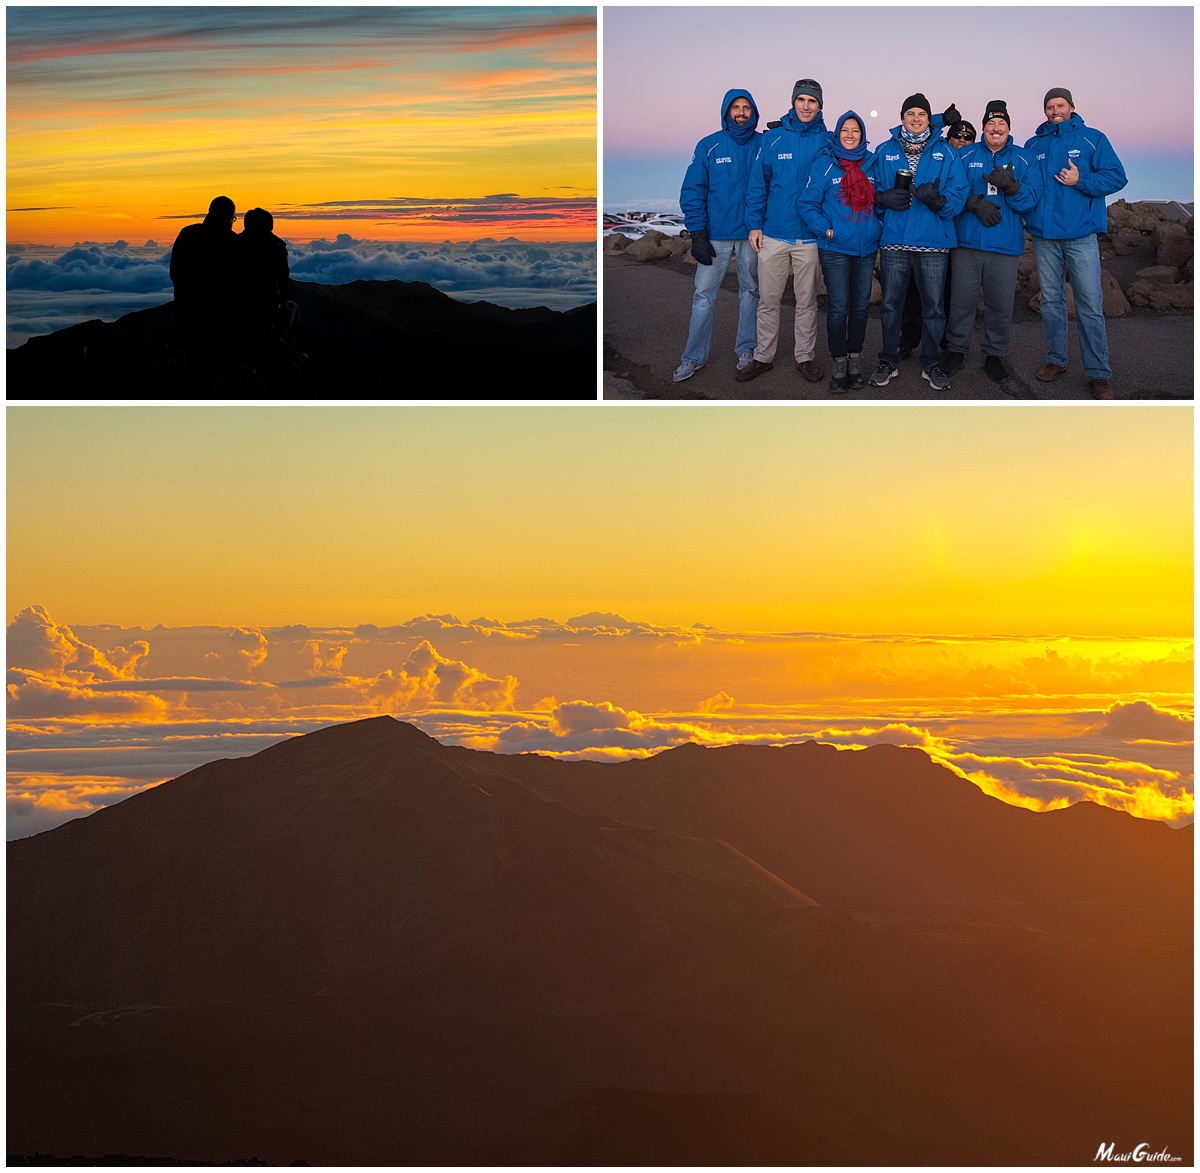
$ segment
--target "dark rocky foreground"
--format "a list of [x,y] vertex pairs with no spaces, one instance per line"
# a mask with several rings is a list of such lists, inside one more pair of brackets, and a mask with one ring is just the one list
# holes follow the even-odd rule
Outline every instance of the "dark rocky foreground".
[[247,758],[215,762],[109,809],[8,847],[8,1150],[15,1154],[137,1153],[143,1158],[288,1164],[1085,1164],[1110,1142],[1120,1154],[1142,1143],[1192,1161],[1192,835],[1087,804],[1040,815],[997,802],[915,750],[881,746],[853,753],[811,743],[780,748],[676,749],[630,764],[569,763],[443,747],[408,724],[380,718],[325,729]]
[[512,310],[486,303],[460,303],[423,282],[357,281],[341,286],[294,281],[291,294],[301,309],[297,347],[308,359],[295,363],[284,352],[251,364],[221,358],[200,366],[174,344],[174,303],[128,314],[111,324],[95,320],[35,338],[8,352],[7,381],[9,398],[240,397],[436,399],[596,399],[596,305],[564,313],[543,308]]
[[[953,376],[951,389],[937,393],[920,376],[919,353],[901,363],[900,376],[883,389],[871,386],[844,394],[830,393],[824,281],[818,273],[817,359],[827,377],[810,384],[797,373],[793,357],[794,298],[789,277],[781,312],[780,339],[774,369],[749,382],[737,383],[734,350],[738,308],[736,274],[729,272],[717,297],[710,361],[690,379],[676,385],[671,379],[687,337],[696,265],[686,233],[674,238],[652,230],[634,241],[616,232],[604,239],[605,320],[604,341],[605,397],[666,399],[1047,400],[1093,399],[1082,372],[1072,292],[1068,283],[1068,371],[1050,384],[1034,378],[1046,360],[1045,334],[1040,315],[1041,290],[1029,236],[1019,265],[1011,344],[1005,361],[1011,379],[997,386],[983,374],[979,335],[973,339],[964,369]],[[1106,323],[1116,399],[1194,399],[1193,220],[1172,220],[1160,206],[1119,200],[1108,206],[1109,232],[1099,238]],[[882,299],[877,277],[873,285],[864,353],[867,374],[874,368],[883,339],[878,307]]]

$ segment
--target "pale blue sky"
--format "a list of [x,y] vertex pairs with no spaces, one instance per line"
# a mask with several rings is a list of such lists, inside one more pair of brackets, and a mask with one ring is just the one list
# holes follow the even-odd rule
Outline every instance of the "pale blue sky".
[[749,87],[765,123],[788,111],[792,84],[798,77],[813,76],[824,86],[826,123],[851,107],[867,116],[869,142],[877,146],[899,119],[900,103],[913,92],[924,92],[936,111],[953,100],[977,129],[985,103],[1000,97],[1008,102],[1015,138],[1023,144],[1044,118],[1041,103],[1046,90],[1060,85],[1071,90],[1079,116],[1110,138],[1131,180],[1121,197],[1193,199],[1193,11],[1191,7],[818,7],[603,7],[604,205],[609,208],[673,206],[694,142],[719,127],[718,107],[727,88]]

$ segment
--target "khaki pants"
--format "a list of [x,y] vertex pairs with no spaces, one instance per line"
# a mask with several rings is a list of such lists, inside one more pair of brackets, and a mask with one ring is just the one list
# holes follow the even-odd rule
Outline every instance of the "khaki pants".
[[817,245],[781,241],[764,236],[758,259],[759,303],[757,317],[757,345],[753,358],[762,363],[773,362],[778,342],[780,303],[789,272],[792,276],[796,302],[794,337],[795,362],[800,363],[813,359],[815,354],[817,317],[816,286],[819,262]]

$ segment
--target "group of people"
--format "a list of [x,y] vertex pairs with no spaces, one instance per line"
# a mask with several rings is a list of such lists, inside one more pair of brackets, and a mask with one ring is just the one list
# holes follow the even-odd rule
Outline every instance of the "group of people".
[[[1037,265],[1047,354],[1037,379],[1050,383],[1067,370],[1067,279],[1073,290],[1084,375],[1095,398],[1114,398],[1103,309],[1098,235],[1108,230],[1105,198],[1126,186],[1124,168],[1106,137],[1084,124],[1067,89],[1053,87],[1044,97],[1045,120],[1022,148],[1015,143],[1006,101],[991,101],[984,110],[980,137],[953,105],[936,114],[922,92],[906,97],[888,140],[871,152],[864,119],[852,109],[840,115],[831,133],[823,120],[823,87],[809,77],[794,83],[791,110],[760,134],[758,109],[748,89],[729,89],[721,105],[721,129],[698,142],[683,182],[680,203],[697,268],[689,335],[674,381],[687,380],[709,360],[715,295],[735,255],[739,295],[736,378],[746,382],[773,368],[777,348],[781,299],[790,274],[795,296],[794,356],[800,375],[814,383],[825,377],[816,355],[818,265],[827,289],[827,335],[833,366],[829,386],[833,392],[889,384],[919,339],[922,377],[937,391],[949,390],[951,376],[966,364],[979,297],[983,293],[982,370],[997,385],[1010,379],[1003,360],[1009,347],[1019,261],[1029,232]],[[871,286],[877,254],[882,292],[882,344],[874,371],[867,376],[862,359]]]
[[298,306],[288,299],[290,272],[286,242],[273,233],[273,214],[259,207],[244,213],[242,233],[235,233],[236,207],[231,198],[221,195],[212,200],[203,222],[182,228],[172,247],[169,272],[173,284],[176,332],[180,345],[199,361],[231,357],[252,361],[279,344],[291,346],[297,326]]

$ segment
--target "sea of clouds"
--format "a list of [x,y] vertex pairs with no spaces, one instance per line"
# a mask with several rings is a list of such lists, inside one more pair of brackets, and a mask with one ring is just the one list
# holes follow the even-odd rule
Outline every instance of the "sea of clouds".
[[[345,233],[331,241],[320,239],[305,245],[288,244],[293,279],[324,284],[343,284],[358,280],[422,281],[463,302],[486,301],[510,308],[546,307],[565,311],[597,300],[596,249],[593,242],[531,242],[485,238],[471,242],[415,243],[358,240]],[[164,303],[173,297],[169,275],[170,247],[151,241],[139,246],[123,241],[104,243],[86,241],[70,247],[9,244],[6,265],[7,307],[7,347],[19,346],[29,338],[95,318],[111,321],[126,313]]]

